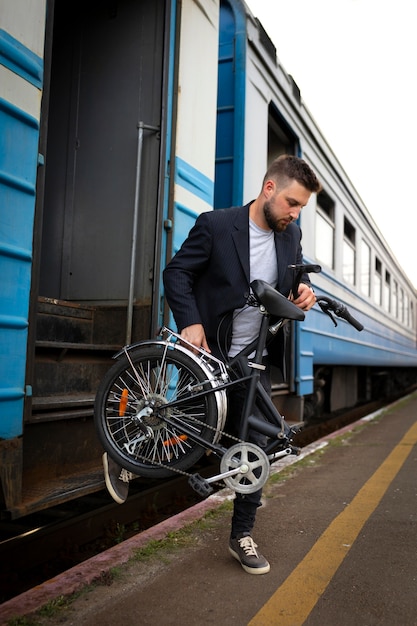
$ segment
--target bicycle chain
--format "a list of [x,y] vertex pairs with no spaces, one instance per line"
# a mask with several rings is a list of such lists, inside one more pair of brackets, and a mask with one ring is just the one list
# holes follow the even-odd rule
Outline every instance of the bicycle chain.
[[[189,478],[193,476],[193,474],[165,464],[156,460],[152,460],[140,454],[136,454],[136,458],[151,464],[184,476]],[[195,418],[191,418],[191,421],[196,424],[203,426],[219,434],[219,439],[223,436],[225,436],[232,440],[242,444],[246,443],[245,441],[238,438],[214,427],[202,421]],[[220,483],[210,483],[216,485],[220,487],[224,487],[224,484]]]
[[[166,469],[170,471],[190,478],[194,475],[186,471],[176,468],[172,467],[161,462],[149,459],[142,455],[136,453],[136,458],[161,468]],[[219,434],[218,441],[224,436],[234,441],[241,444],[245,444],[247,442],[214,427],[193,417],[189,417],[194,423],[204,427],[215,432]],[[133,369],[135,369],[131,360],[129,356],[126,351],[127,357]],[[219,482],[217,486],[223,486]]]
[[[224,436],[238,443],[243,444],[248,443],[243,440],[239,438],[225,432],[226,431],[221,430],[193,417],[188,418],[194,423],[213,431],[219,435],[219,439]],[[152,460],[140,454],[136,454],[136,458],[156,466],[187,477],[189,478],[193,476],[193,474],[165,464],[159,461]],[[224,483],[210,483],[216,485],[220,487],[224,487]]]

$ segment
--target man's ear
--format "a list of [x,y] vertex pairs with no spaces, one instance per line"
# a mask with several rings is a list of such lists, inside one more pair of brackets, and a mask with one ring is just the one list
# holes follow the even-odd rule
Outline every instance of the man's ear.
[[269,179],[265,181],[264,185],[263,190],[265,194],[268,198],[272,196],[275,192],[276,190],[276,186],[275,182],[271,179]]

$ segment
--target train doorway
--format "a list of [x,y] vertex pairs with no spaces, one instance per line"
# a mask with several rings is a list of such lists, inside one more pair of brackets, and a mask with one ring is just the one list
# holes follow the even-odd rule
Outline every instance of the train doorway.
[[[56,0],[54,11],[53,40],[49,96],[45,188],[40,273],[40,296],[79,302],[110,304],[127,302],[132,271],[135,277],[134,300],[145,304],[151,301],[160,182],[161,134],[165,4],[164,0],[145,1],[123,0]],[[132,265],[132,239],[135,230],[137,238],[137,253]],[[142,141],[141,171],[138,171],[138,141]],[[140,139],[138,123],[143,125]]]
[[164,102],[166,91],[167,21],[170,8],[169,0],[52,0],[48,4],[47,38],[53,43],[45,47],[45,71],[41,137],[45,158],[44,189],[37,204],[38,243],[36,247],[37,287],[32,289],[32,319],[34,354],[28,364],[28,376],[33,387],[33,396],[25,409],[25,422],[40,422],[51,417],[91,416],[95,390],[115,351],[125,344],[152,336],[155,332],[155,309],[158,305],[159,273],[165,155]]

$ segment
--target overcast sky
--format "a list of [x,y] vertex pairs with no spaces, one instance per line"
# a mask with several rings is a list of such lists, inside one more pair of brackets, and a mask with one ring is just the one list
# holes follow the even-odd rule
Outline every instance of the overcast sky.
[[303,100],[365,203],[389,246],[417,288],[417,181],[415,152],[417,145],[417,37],[414,0],[245,0],[254,16],[259,18],[276,47],[280,61],[299,86]]

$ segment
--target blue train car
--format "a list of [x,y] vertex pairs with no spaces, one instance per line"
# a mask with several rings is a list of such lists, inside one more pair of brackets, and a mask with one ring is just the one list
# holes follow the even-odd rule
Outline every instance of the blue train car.
[[29,10],[24,0],[3,0],[1,7],[0,54],[0,193],[1,331],[0,446],[0,501],[3,514],[17,517],[103,488],[99,448],[92,421],[95,391],[116,350],[125,344],[155,335],[165,314],[160,270],[199,212],[213,209],[215,161],[219,2],[120,0],[112,3],[93,0],[34,0]]
[[274,399],[289,417],[315,416],[377,396],[389,384],[405,386],[416,377],[416,291],[390,252],[361,199],[306,108],[297,85],[281,65],[266,31],[242,0],[116,0],[32,0],[2,0],[0,30],[0,334],[0,507],[3,515],[18,517],[103,488],[99,446],[91,423],[95,391],[116,350],[128,343],[155,336],[161,323],[171,321],[164,301],[161,272],[201,212],[243,203],[258,195],[260,181],[270,160],[285,152],[302,156],[312,164],[323,184],[323,192],[301,213],[305,260],[321,264],[324,272],[313,277],[315,289],[343,301],[367,328],[360,336],[340,321],[337,330],[319,310],[313,310],[304,323],[293,328],[286,380],[274,386]]

